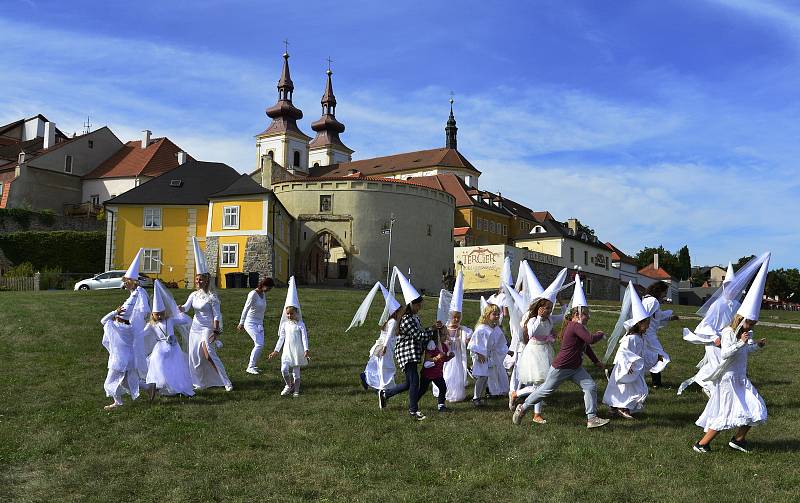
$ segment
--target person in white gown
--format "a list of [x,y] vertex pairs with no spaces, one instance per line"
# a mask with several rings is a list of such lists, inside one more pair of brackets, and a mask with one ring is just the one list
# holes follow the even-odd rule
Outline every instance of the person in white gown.
[[281,353],[281,371],[285,384],[280,394],[284,396],[291,394],[296,398],[300,396],[301,368],[307,366],[309,361],[309,344],[307,330],[303,320],[294,277],[289,279],[287,296],[282,317],[279,328],[278,339],[274,350],[269,355],[269,360]]
[[394,360],[394,351],[399,321],[405,312],[405,306],[400,304],[394,297],[379,281],[376,285],[382,292],[385,302],[384,315],[382,315],[379,336],[370,349],[368,361],[364,370],[360,375],[362,386],[365,390],[383,390],[395,385],[394,379],[396,371]]
[[[523,392],[531,392],[545,381],[555,354],[553,344],[555,340],[551,315],[553,304],[547,298],[541,298],[532,304],[524,316],[522,322],[522,340],[519,346],[523,348],[517,362],[517,379]],[[534,405],[533,421],[542,424],[547,423],[542,414],[542,401]],[[515,399],[518,391],[514,391],[511,400]]]
[[250,336],[253,341],[254,346],[250,354],[248,365],[246,369],[247,374],[259,375],[260,370],[257,366],[257,362],[263,350],[264,344],[264,316],[267,304],[266,293],[270,291],[274,285],[272,278],[262,278],[255,289],[249,292],[241,314],[239,323],[237,327],[238,332],[244,330]]
[[149,386],[149,397],[152,402],[157,391],[161,396],[170,396],[180,394],[187,396],[194,396],[188,358],[181,348],[175,330],[184,330],[191,321],[189,317],[179,311],[175,302],[170,293],[159,280],[155,280],[154,287],[151,320],[145,327],[146,335],[157,341],[148,359],[148,372],[146,381]]
[[648,348],[644,341],[644,337],[651,320],[632,284],[629,285],[632,317],[624,323],[628,331],[621,339],[613,363],[613,368],[610,372],[608,384],[603,397],[603,402],[610,407],[612,415],[618,415],[627,419],[634,419],[634,414],[642,411],[648,394],[648,387],[644,377],[645,373],[657,363],[662,356]]
[[489,375],[491,371],[490,366],[489,355],[495,340],[499,337],[504,337],[499,326],[501,311],[497,305],[487,304],[483,310],[467,347],[471,354],[472,364],[471,374],[475,380],[473,399],[473,406],[483,406],[488,384]]
[[768,257],[762,265],[745,298],[729,326],[722,331],[721,351],[722,361],[719,367],[708,379],[716,384],[702,413],[695,424],[704,429],[705,434],[692,448],[697,452],[704,453],[711,452],[710,443],[717,435],[719,431],[736,428],[736,432],[727,444],[730,448],[744,452],[751,452],[746,437],[751,427],[765,422],[767,418],[767,409],[764,401],[747,376],[748,355],[766,346],[766,339],[753,340],[753,330],[758,320],[769,263]]
[[[466,391],[468,372],[467,349],[472,333],[471,329],[462,325],[463,293],[464,276],[462,271],[458,271],[452,294],[444,289],[440,293],[440,303],[437,318],[444,323],[447,337],[447,346],[454,356],[443,364],[443,377],[446,385],[445,400],[449,402],[456,402],[463,401],[466,397]],[[433,388],[433,395],[439,397],[439,388],[434,383]]]
[[140,378],[136,365],[134,349],[134,335],[129,318],[137,299],[135,290],[122,305],[102,318],[103,334],[102,343],[109,353],[107,366],[108,370],[104,385],[106,396],[113,398],[113,403],[105,406],[104,410],[111,410],[123,405],[122,396],[126,392],[135,400],[139,394],[139,384]]
[[649,351],[657,352],[661,357],[652,368],[648,369],[649,370],[653,386],[657,388],[662,386],[661,373],[670,361],[670,357],[664,349],[657,332],[666,326],[670,320],[678,320],[679,316],[673,315],[673,310],[661,310],[660,303],[663,302],[668,291],[669,285],[663,281],[659,281],[649,286],[641,300],[646,311],[650,314],[651,322],[644,337],[645,343]]

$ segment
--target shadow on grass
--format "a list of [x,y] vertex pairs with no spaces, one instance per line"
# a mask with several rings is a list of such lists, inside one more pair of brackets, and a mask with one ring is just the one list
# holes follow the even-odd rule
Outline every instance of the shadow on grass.
[[768,440],[764,441],[757,439],[753,440],[748,438],[756,452],[795,452],[800,451],[800,440],[796,439],[774,440]]

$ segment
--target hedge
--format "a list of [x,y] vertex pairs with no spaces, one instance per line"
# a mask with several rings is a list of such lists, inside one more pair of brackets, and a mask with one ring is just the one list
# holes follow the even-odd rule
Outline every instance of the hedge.
[[104,270],[105,249],[106,237],[104,232],[62,231],[43,232],[39,231],[25,231],[0,235],[0,247],[11,262],[15,264],[30,262],[38,270],[59,268],[65,272],[76,272],[87,273],[100,272]]
[[21,208],[0,208],[0,221],[6,218],[8,218],[14,221],[23,229],[28,229],[30,225],[32,218],[36,218],[42,225],[49,226],[55,222],[55,213],[51,210],[32,210]]

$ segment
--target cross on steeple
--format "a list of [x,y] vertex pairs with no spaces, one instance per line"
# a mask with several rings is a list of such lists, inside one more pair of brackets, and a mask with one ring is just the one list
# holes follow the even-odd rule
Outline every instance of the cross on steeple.
[[288,39],[284,39],[283,44],[284,42],[285,48],[285,53],[288,53],[288,46],[289,44]]
[[450,103],[452,104],[454,101],[454,93],[451,89],[450,94]]
[[329,56],[326,61],[327,61],[328,65],[328,71],[332,70],[331,69],[331,64],[333,61]]

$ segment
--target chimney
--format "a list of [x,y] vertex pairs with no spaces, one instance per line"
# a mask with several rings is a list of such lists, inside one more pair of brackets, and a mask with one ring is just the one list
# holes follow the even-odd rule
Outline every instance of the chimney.
[[659,268],[659,257],[658,253],[655,253],[654,256],[653,266],[655,270],[658,270]]
[[574,218],[570,218],[567,222],[567,227],[572,230],[574,235],[577,235],[578,231],[578,220]]
[[142,138],[142,143],[141,148],[147,148],[150,142],[151,132],[150,130],[143,130],[142,133],[143,133]]
[[45,122],[44,129],[43,148],[47,149],[51,147],[55,144],[55,123],[47,121],[49,122]]
[[272,184],[273,162],[274,162],[272,157],[268,155],[261,155],[261,178],[260,183],[263,187],[267,188],[271,188]]
[[177,159],[178,165],[181,165],[185,163],[187,159],[187,153],[181,150],[177,154]]

